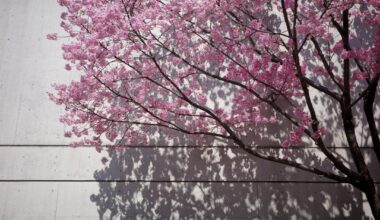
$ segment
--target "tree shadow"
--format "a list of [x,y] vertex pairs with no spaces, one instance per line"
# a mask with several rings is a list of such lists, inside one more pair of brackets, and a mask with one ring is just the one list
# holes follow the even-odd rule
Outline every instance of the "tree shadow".
[[[240,149],[224,147],[215,148],[189,147],[168,147],[164,148],[148,147],[131,147],[122,152],[109,152],[110,161],[104,169],[96,171],[94,175],[95,179],[99,181],[99,193],[92,195],[91,200],[98,207],[99,219],[258,219],[363,219],[365,215],[363,207],[364,201],[361,193],[348,184],[333,183],[324,178],[288,167],[279,165],[249,156]],[[265,148],[261,150],[271,154],[285,155],[289,159],[303,158],[307,163],[326,170],[333,170],[333,166],[326,161],[316,156],[312,149],[307,150],[293,149],[271,149]]]

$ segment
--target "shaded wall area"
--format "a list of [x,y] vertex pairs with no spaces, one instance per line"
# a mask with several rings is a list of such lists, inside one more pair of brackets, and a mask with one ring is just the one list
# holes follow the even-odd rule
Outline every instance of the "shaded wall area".
[[[334,183],[324,178],[288,167],[283,166],[252,157],[238,149],[225,147],[213,148],[203,148],[193,147],[178,148],[166,147],[158,148],[146,147],[138,148],[132,147],[127,149],[122,153],[110,153],[106,167],[95,172],[94,176],[99,182],[99,192],[91,196],[91,201],[97,206],[100,219],[243,219],[369,219],[370,211],[365,198],[361,193],[348,184]],[[310,164],[326,170],[333,170],[331,164],[315,156],[314,149],[287,149],[286,154],[289,159],[302,158]],[[266,148],[262,151],[274,154],[284,154],[284,150],[276,148],[270,149]],[[375,173],[377,164],[373,164],[372,170],[378,181],[380,178],[379,173]],[[372,149],[365,149],[368,161],[375,159],[370,157]],[[337,149],[343,156],[345,149]]]

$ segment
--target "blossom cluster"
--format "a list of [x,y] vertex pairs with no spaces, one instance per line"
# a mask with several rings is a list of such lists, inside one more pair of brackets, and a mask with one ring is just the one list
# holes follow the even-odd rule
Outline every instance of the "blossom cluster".
[[[342,81],[340,61],[349,59],[361,64],[353,66],[352,82],[355,87],[379,72],[380,35],[375,37],[380,21],[378,0],[300,1],[296,15],[294,9],[295,0],[275,1],[219,0],[215,1],[181,0],[158,1],[154,0],[125,0],[115,1],[93,0],[59,0],[59,4],[67,9],[61,16],[61,26],[73,40],[62,46],[63,56],[67,62],[65,69],[69,71],[82,71],[81,79],[66,85],[55,84],[56,93],[49,95],[54,102],[65,106],[66,112],[60,119],[71,128],[64,135],[68,137],[74,135],[83,139],[74,145],[85,144],[99,146],[106,140],[114,144],[143,144],[159,129],[182,132],[190,135],[211,136],[234,140],[234,135],[239,137],[245,134],[244,130],[254,130],[260,127],[285,121],[294,128],[283,140],[283,146],[300,144],[307,128],[311,130],[313,121],[303,99],[304,93],[300,79],[306,78],[315,82],[336,82],[331,91],[337,91]],[[343,40],[337,37],[336,23],[340,23],[341,11],[350,8],[350,19],[357,24],[364,24],[369,28],[355,29],[351,32],[350,41],[359,43],[348,50],[344,48]],[[316,139],[324,133],[323,129],[312,131],[311,138]],[[46,37],[51,40],[57,40],[57,34],[51,34]],[[362,39],[364,30],[368,39]]]

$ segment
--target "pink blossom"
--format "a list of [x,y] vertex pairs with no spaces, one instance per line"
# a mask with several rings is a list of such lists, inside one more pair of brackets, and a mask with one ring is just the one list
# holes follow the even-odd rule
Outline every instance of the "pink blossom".
[[355,52],[351,51],[344,50],[341,54],[341,58],[343,59],[354,58],[354,53]]
[[57,33],[53,33],[51,34],[47,34],[46,36],[48,40],[57,40]]
[[70,71],[72,69],[70,65],[71,64],[66,64],[65,67],[66,70]]
[[362,81],[366,79],[368,77],[369,77],[368,73],[364,72],[362,72],[358,70],[359,71],[355,71],[353,74],[352,79],[354,81]]
[[286,148],[290,146],[290,142],[288,140],[284,140],[281,144],[281,146]]
[[69,131],[66,131],[64,134],[65,137],[70,138],[72,135],[73,134]]

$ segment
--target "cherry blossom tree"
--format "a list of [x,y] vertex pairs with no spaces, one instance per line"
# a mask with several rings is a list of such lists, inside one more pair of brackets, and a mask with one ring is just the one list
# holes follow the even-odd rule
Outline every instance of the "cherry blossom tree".
[[[380,0],[317,0],[313,1],[297,0],[180,0],[58,0],[59,4],[67,9],[61,15],[61,25],[69,35],[71,41],[62,45],[67,70],[74,68],[82,73],[80,79],[69,84],[55,84],[56,93],[49,96],[55,103],[65,106],[66,112],[60,120],[71,128],[64,135],[79,137],[81,141],[73,142],[74,146],[87,145],[99,146],[107,144],[110,149],[117,149],[126,144],[146,144],[153,133],[158,129],[163,132],[173,131],[200,138],[211,137],[234,144],[253,156],[316,174],[338,182],[350,183],[366,195],[375,219],[380,219],[380,196],[360,148],[356,131],[358,120],[363,121],[378,161],[380,161],[380,143],[375,111],[380,109],[375,100],[380,74],[380,31]],[[335,171],[328,171],[281,156],[274,156],[258,150],[253,142],[246,141],[251,131],[266,132],[258,128],[285,122],[290,130],[279,128],[272,134],[265,134],[279,143],[284,149],[304,143],[314,146],[334,165]],[[318,97],[327,100],[329,104],[340,109],[336,121],[344,135],[344,145],[350,151],[351,165],[329,147],[325,137],[334,134],[336,127],[329,126],[318,110],[321,106]],[[226,95],[216,103],[211,101],[211,92],[223,91]],[[56,40],[62,37],[51,33],[47,39]]]

